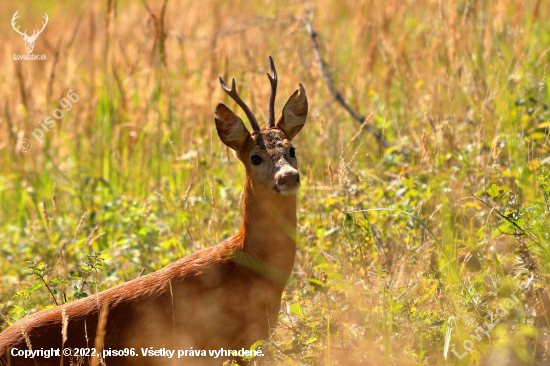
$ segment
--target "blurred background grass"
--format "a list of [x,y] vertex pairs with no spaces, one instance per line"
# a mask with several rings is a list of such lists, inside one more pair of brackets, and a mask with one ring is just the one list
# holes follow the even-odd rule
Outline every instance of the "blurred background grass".
[[[274,58],[279,78],[277,112],[301,81],[307,91],[310,108],[308,123],[295,142],[304,185],[299,197],[299,242],[295,270],[285,295],[279,325],[264,363],[347,365],[432,364],[535,365],[547,363],[549,301],[546,282],[550,267],[548,245],[548,137],[550,96],[546,83],[546,68],[550,60],[550,5],[542,0],[358,1],[281,2],[267,1],[168,1],[164,12],[162,3],[107,0],[93,3],[65,1],[15,1],[4,4],[0,17],[3,63],[0,75],[0,330],[26,314],[92,293],[158,269],[191,252],[212,245],[234,234],[241,225],[243,168],[217,137],[212,112],[219,101],[235,107],[219,87],[218,76],[236,79],[240,94],[263,124],[267,119],[269,54]],[[299,18],[313,19],[325,67],[344,99],[392,144],[386,149],[334,100],[316,64],[310,37]],[[471,336],[515,285],[533,278],[538,284],[525,293],[501,323],[476,339]],[[39,29],[45,12],[50,22],[37,39],[33,54],[47,56],[47,61],[13,61],[13,54],[25,54],[24,42],[9,25],[16,10],[21,29]],[[60,107],[65,113],[39,142],[30,134]],[[392,211],[351,212],[379,207],[404,210],[421,219],[434,233],[441,246],[415,220]],[[59,105],[70,89],[80,96],[69,110]],[[23,137],[34,143],[30,152],[21,152],[17,147]]]

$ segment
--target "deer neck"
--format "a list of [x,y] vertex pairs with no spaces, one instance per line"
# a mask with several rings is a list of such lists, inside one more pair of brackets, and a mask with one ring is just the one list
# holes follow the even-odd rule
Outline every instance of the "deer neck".
[[237,236],[240,240],[241,248],[245,253],[275,269],[288,278],[293,268],[296,248],[296,228],[297,224],[296,211],[296,196],[288,197],[277,193],[259,184],[254,185],[252,181],[247,177],[245,181],[244,194],[243,224]]

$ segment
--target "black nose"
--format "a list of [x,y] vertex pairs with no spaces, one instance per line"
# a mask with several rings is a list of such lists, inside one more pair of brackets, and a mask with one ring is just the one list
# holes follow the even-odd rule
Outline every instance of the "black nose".
[[295,171],[290,171],[292,172],[286,172],[283,174],[277,177],[277,186],[280,188],[291,188],[296,186],[300,184],[300,177],[299,172]]

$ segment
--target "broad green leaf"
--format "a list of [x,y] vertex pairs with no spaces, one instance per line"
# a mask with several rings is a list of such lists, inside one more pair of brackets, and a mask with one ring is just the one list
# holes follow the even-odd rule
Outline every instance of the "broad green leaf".
[[305,315],[302,308],[300,304],[296,303],[291,305],[290,310],[293,313],[303,318],[305,317]]
[[318,338],[312,338],[310,339],[304,344],[308,345],[318,340],[316,339]]
[[492,185],[487,191],[487,192],[490,196],[492,200],[493,199],[499,195],[499,189],[497,185],[496,184],[492,184]]
[[26,292],[29,293],[30,293],[42,287],[43,285],[42,283],[38,283],[34,285]]
[[258,340],[260,341],[256,341],[250,348],[250,350],[256,350],[260,347],[266,342],[262,340]]
[[75,296],[75,298],[79,299],[83,298],[88,297],[88,294],[84,292],[80,291],[77,291],[74,296]]

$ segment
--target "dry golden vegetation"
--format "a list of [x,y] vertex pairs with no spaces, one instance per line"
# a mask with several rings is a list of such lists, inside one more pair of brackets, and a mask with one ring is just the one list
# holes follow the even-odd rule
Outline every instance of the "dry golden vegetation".
[[[235,107],[219,86],[218,77],[237,80],[240,93],[263,124],[267,120],[269,55],[274,57],[279,77],[277,112],[300,81],[307,90],[310,110],[307,126],[295,141],[302,177],[298,214],[299,234],[295,268],[285,294],[277,331],[262,346],[268,355],[262,364],[363,365],[549,365],[550,308],[549,167],[550,93],[545,80],[550,57],[550,4],[541,0],[398,0],[292,2],[258,1],[168,1],[163,11],[163,3],[130,1],[74,2],[65,0],[38,2],[25,1],[6,2],[0,15],[3,65],[0,75],[0,330],[21,317],[57,303],[69,302],[158,269],[193,251],[213,245],[235,233],[240,226],[244,169],[217,137],[212,112],[219,101]],[[17,9],[22,30],[38,28],[46,12],[50,23],[37,39],[33,54],[48,56],[46,61],[14,61],[12,54],[25,54],[24,41],[9,25]],[[363,125],[336,100],[320,70],[310,35],[315,35],[324,69],[342,99],[367,122]],[[65,113],[39,142],[32,133],[60,107]],[[71,90],[80,96],[69,108],[61,99]],[[34,145],[27,153],[17,148],[25,137]]]

